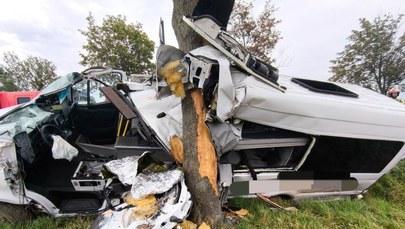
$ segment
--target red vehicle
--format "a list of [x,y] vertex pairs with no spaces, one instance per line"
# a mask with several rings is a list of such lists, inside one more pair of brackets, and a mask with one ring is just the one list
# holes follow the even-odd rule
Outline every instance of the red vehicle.
[[0,92],[0,108],[3,108],[19,104],[25,103],[29,101],[35,97],[41,92],[39,91],[17,91],[13,92]]

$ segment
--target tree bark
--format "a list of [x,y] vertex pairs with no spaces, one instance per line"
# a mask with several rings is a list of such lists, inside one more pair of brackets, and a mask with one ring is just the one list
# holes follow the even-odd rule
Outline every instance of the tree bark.
[[174,30],[176,38],[178,42],[179,49],[187,53],[192,50],[196,48],[201,46],[202,42],[202,37],[200,36],[185,23],[182,19],[183,16],[190,16],[194,8],[197,4],[198,0],[173,0],[172,26]]
[[[193,199],[193,205],[191,215],[194,222],[198,224],[205,222],[209,224],[212,228],[217,228],[222,221],[222,213],[217,184],[217,159],[215,149],[211,141],[208,129],[205,123],[206,112],[201,89],[192,89],[187,91],[185,96],[182,100],[183,132],[182,145],[183,149],[183,153],[182,157],[176,157],[183,160],[183,166],[185,170],[185,179]],[[173,7],[172,24],[178,43],[180,49],[186,53],[202,45],[202,38],[196,33],[186,24],[182,20],[182,15],[191,15],[194,8],[199,0],[173,0]]]
[[212,144],[207,127],[205,123],[205,107],[203,102],[201,89],[194,89],[186,91],[186,97],[182,101],[183,129],[184,162],[183,166],[185,170],[185,175],[186,183],[192,195],[193,200],[192,219],[195,223],[200,224],[204,222],[208,223],[212,228],[216,228],[221,223],[222,217],[222,213],[217,184],[217,160],[215,150]]

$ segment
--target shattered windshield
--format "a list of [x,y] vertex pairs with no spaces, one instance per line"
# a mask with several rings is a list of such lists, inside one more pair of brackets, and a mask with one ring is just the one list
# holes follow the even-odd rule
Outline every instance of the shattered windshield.
[[35,129],[39,123],[47,117],[53,113],[44,111],[39,108],[34,104],[32,104],[14,112],[10,114],[0,121],[0,135],[8,132],[11,136],[24,131],[28,133]]
[[67,87],[73,83],[75,78],[78,76],[78,73],[71,73],[64,76],[59,77],[58,79],[54,81],[42,90],[40,94],[43,95],[43,94],[47,94],[51,92],[58,91],[62,89]]

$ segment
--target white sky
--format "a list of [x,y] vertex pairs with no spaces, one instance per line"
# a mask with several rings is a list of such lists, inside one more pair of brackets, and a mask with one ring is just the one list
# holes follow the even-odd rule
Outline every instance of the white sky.
[[[143,29],[156,44],[158,44],[158,27],[160,16],[165,21],[166,43],[177,46],[171,24],[172,0],[18,0],[8,1],[1,0],[0,9],[0,62],[3,57],[3,52],[8,51],[14,52],[22,59],[29,55],[38,56],[52,61],[57,67],[57,73],[61,75],[74,71],[80,71],[85,68],[77,63],[80,61],[79,53],[85,41],[85,37],[77,29],[86,29],[88,12],[92,12],[97,24],[101,24],[103,18],[107,15],[123,15],[127,17],[127,22],[139,22],[143,25]],[[277,26],[283,38],[277,45],[274,53],[281,74],[317,79],[328,79],[331,75],[328,68],[332,65],[328,62],[336,57],[336,53],[342,51],[347,43],[346,38],[351,34],[351,30],[359,28],[359,18],[366,18],[370,20],[389,12],[394,15],[405,14],[405,1],[399,0],[272,0],[272,3],[278,8],[275,17],[283,21]],[[258,13],[264,5],[264,0],[252,0]],[[399,33],[404,33],[405,29],[403,22]]]

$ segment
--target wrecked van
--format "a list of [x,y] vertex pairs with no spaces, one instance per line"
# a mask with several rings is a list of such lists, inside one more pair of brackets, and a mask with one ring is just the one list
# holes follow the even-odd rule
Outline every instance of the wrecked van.
[[[109,209],[130,211],[133,203],[141,198],[148,200],[148,208],[155,211],[144,212],[138,211],[142,220],[152,216],[164,228],[171,228],[177,223],[169,221],[174,215],[182,219],[186,217],[191,205],[190,195],[184,182],[183,172],[174,165],[169,155],[163,154],[163,148],[151,139],[145,139],[137,134],[122,134],[134,132],[137,122],[133,119],[130,126],[128,121],[102,92],[101,88],[111,88],[121,84],[127,77],[124,71],[108,69],[90,69],[80,73],[72,73],[60,78],[45,88],[35,100],[13,108],[0,117],[0,221],[13,223],[30,218],[32,213],[44,213],[56,217],[100,213]],[[132,83],[139,89],[152,87],[147,83]],[[134,219],[129,212],[126,224],[132,224]],[[171,211],[156,211],[169,208]],[[130,187],[136,187],[132,193]],[[138,179],[137,185],[132,184]],[[146,179],[146,183],[141,180]]]
[[[279,76],[276,69],[256,59],[246,52],[209,17],[185,18],[186,22],[213,45],[202,47],[180,56],[184,73],[181,82],[189,87],[199,87],[203,91],[207,115],[206,123],[217,154],[219,173],[218,183],[222,203],[232,196],[250,196],[259,193],[269,196],[282,196],[294,198],[348,196],[362,194],[383,175],[391,170],[405,154],[405,123],[405,108],[402,104],[370,90],[354,85]],[[157,175],[156,180],[169,179],[177,168],[170,154],[170,139],[172,135],[182,136],[181,99],[167,92],[168,84],[154,76],[143,76],[128,82],[125,72],[119,70],[93,68],[80,73],[73,73],[59,79],[42,91],[36,100],[12,109],[0,117],[1,174],[0,187],[0,218],[14,220],[26,216],[25,208],[55,216],[62,216],[103,212],[94,227],[149,225],[155,228],[170,227],[186,217],[191,205],[190,197],[181,175],[159,193],[144,192],[142,197],[168,210],[148,212],[139,219],[132,209],[134,201],[128,194],[135,196],[139,190],[149,190],[156,185],[138,182],[144,176]],[[176,48],[162,45],[157,59],[173,56],[180,57]],[[140,166],[145,150],[155,163]],[[164,170],[150,171],[157,164],[163,166]],[[21,214],[14,214],[15,210],[20,210]],[[134,176],[129,179],[124,179],[128,175]]]

